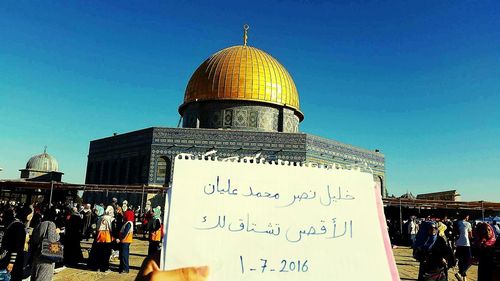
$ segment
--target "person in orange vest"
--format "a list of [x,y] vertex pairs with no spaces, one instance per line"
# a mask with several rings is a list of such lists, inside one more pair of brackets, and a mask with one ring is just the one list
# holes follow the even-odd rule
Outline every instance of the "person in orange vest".
[[109,271],[109,259],[111,254],[113,237],[112,236],[114,229],[115,222],[114,215],[114,208],[111,206],[107,206],[105,213],[97,222],[97,234],[95,246],[95,250],[97,261],[97,265],[99,270],[103,272]]
[[130,245],[133,240],[133,224],[135,216],[134,212],[128,208],[123,215],[124,223],[119,233],[119,239],[116,241],[120,243],[119,254],[120,265],[119,266],[119,273],[129,273],[129,257]]
[[148,256],[149,256],[154,253],[160,249],[161,240],[163,235],[162,234],[162,227],[163,229],[161,218],[161,210],[160,206],[158,206],[153,209],[153,217],[151,221],[150,220],[149,231],[149,239]]

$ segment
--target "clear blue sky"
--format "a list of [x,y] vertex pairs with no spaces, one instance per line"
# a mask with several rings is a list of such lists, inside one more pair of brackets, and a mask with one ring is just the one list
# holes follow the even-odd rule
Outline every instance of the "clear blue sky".
[[192,1],[26,1],[0,1],[0,168],[0,178],[16,178],[30,156],[42,152],[45,144],[49,153],[58,159],[65,181],[83,183],[90,140],[153,126],[175,127],[179,119],[177,108],[181,104],[186,84],[195,68],[211,54],[220,49],[242,43],[242,24],[250,24],[249,44],[270,53],[289,70],[298,88],[305,119],[300,126],[302,131],[370,149],[379,149],[385,154],[389,193],[400,195],[408,190],[415,193],[457,189],[466,200],[500,200],[500,1],[347,1],[328,1]]

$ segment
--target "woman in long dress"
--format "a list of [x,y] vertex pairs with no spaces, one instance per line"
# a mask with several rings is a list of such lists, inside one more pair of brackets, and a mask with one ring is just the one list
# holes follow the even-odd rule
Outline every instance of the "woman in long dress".
[[76,207],[71,208],[71,213],[69,217],[66,221],[65,227],[64,246],[64,264],[71,266],[76,266],[83,261],[83,256],[80,245],[82,233],[82,220],[80,215],[77,211]]
[[31,281],[48,281],[52,280],[54,273],[54,263],[50,261],[47,261],[40,257],[41,253],[42,242],[45,237],[51,242],[56,242],[60,239],[55,223],[51,221],[42,221],[33,231],[32,236],[30,242],[30,251],[33,256],[32,272],[31,277]]

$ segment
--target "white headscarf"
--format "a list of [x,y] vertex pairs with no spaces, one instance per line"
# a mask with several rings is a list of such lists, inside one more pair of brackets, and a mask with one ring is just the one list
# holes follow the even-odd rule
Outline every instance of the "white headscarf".
[[105,215],[107,215],[113,217],[114,217],[114,210],[113,206],[109,205],[108,205],[105,211]]

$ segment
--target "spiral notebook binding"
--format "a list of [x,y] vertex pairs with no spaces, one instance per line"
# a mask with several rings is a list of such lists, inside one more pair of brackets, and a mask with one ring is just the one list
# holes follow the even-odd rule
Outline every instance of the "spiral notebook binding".
[[349,164],[345,165],[344,167],[337,163],[327,164],[308,161],[306,162],[300,162],[278,159],[267,160],[259,153],[254,156],[233,156],[221,158],[215,155],[216,151],[210,151],[204,154],[179,153],[174,159],[193,160],[216,161],[231,162],[266,165],[287,166],[304,167],[331,170],[351,170],[363,172],[368,172],[374,175],[373,169],[365,162]]

